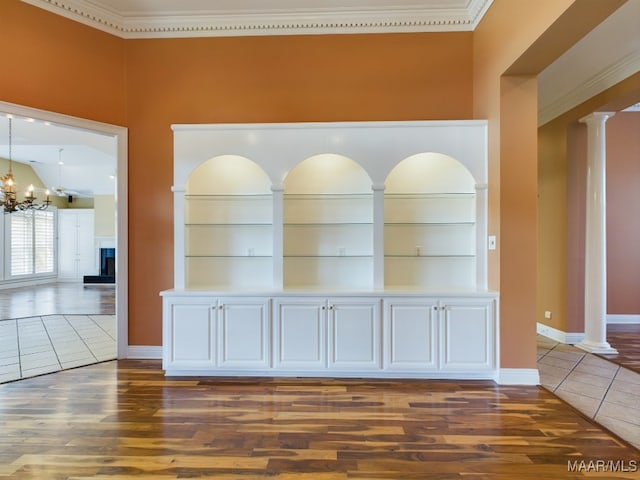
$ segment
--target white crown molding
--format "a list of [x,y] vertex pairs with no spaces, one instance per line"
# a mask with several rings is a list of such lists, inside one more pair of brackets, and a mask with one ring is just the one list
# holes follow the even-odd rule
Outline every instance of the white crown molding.
[[317,8],[286,12],[281,10],[246,12],[235,11],[203,12],[196,14],[157,13],[145,14],[126,14],[112,11],[96,0],[89,2],[85,0],[21,0],[24,2],[117,36],[127,39],[140,38],[170,38],[232,36],[369,33],[424,32],[445,31],[473,31],[494,0],[470,0],[464,8],[430,8],[426,6],[419,8],[396,8],[392,9],[372,8],[333,10]]
[[538,125],[540,126],[545,124],[580,104],[636,73],[640,70],[640,51],[635,51],[621,59],[617,62],[581,83],[566,94],[558,99],[540,107],[538,118]]

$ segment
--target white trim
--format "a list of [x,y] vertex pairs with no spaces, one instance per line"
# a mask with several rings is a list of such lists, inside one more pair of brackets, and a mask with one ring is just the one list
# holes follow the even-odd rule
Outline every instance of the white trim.
[[128,130],[124,127],[85,119],[0,101],[0,111],[7,113],[69,126],[85,130],[93,131],[115,137],[117,144],[116,213],[116,237],[117,245],[116,262],[117,278],[116,282],[117,354],[118,358],[126,358],[128,342],[128,201]]
[[494,0],[471,0],[461,7],[410,6],[390,8],[390,6],[334,9],[314,8],[258,10],[236,9],[199,11],[165,12],[149,10],[129,12],[119,12],[102,5],[99,0],[89,2],[81,0],[21,0],[27,3],[122,38],[173,38],[196,37],[318,34],[369,33],[452,31],[473,31]]
[[606,320],[608,324],[640,324],[640,314],[608,314]]
[[162,359],[162,346],[141,346],[129,345],[127,351],[126,358],[131,359],[151,359],[158,360]]
[[584,339],[585,335],[583,332],[568,333],[554,328],[550,326],[537,322],[537,333],[560,343],[566,344],[570,344],[574,345],[580,342]]
[[537,369],[527,369],[501,368],[498,373],[497,383],[501,385],[536,385],[540,384],[540,377]]
[[614,64],[578,85],[565,95],[550,103],[539,108],[538,121],[539,126],[543,125],[589,99],[636,73],[640,70],[640,49],[624,57]]

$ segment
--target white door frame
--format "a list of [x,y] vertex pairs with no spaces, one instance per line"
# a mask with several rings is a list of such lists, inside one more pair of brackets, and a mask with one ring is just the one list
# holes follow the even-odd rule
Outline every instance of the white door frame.
[[116,314],[117,358],[122,359],[128,357],[128,206],[128,130],[124,127],[56,113],[5,102],[0,102],[0,111],[18,116],[41,120],[112,136],[116,139],[117,149],[116,202]]

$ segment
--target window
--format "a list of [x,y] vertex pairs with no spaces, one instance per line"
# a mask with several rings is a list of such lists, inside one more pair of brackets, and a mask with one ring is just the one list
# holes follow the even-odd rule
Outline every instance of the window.
[[54,273],[56,264],[54,260],[55,250],[54,211],[49,211],[28,210],[11,214],[10,223],[10,273],[11,277],[27,275]]

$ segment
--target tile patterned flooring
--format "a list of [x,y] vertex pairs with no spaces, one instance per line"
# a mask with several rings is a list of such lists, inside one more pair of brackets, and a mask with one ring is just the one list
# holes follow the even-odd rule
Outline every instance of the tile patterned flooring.
[[0,383],[87,365],[116,358],[116,328],[115,315],[47,315],[5,320],[0,321]]
[[549,390],[585,415],[640,449],[640,374],[597,356],[588,353],[570,345],[561,344],[555,341],[538,335],[538,367],[542,386]]

